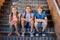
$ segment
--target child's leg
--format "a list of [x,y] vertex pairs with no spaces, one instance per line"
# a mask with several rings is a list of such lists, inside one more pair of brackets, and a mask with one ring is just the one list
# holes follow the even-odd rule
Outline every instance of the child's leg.
[[32,20],[30,20],[31,32],[33,31],[34,21]]
[[13,24],[11,22],[10,24],[10,33],[8,35],[9,37],[12,33],[12,28]]
[[25,23],[24,25],[25,21],[25,20],[21,18],[21,20],[22,30],[25,31],[25,27],[24,29]]
[[16,23],[14,24],[16,31],[17,35],[20,36],[19,32],[18,31],[18,24]]
[[47,26],[47,22],[46,21],[42,23],[43,27],[42,31],[44,31],[45,30]]
[[35,26],[35,28],[38,32],[38,22],[35,22],[34,24]]
[[31,28],[30,36],[33,37],[33,29],[34,21],[32,20],[30,20],[30,24]]
[[35,36],[39,36],[39,33],[38,26],[39,28],[38,24],[40,23],[36,22],[35,22],[34,26],[35,24],[35,30],[36,28],[35,32]]

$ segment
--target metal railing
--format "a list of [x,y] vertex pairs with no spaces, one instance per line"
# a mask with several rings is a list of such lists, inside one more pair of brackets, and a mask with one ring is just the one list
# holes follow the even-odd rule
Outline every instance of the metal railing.
[[53,0],[54,3],[59,15],[60,15],[60,9],[58,4],[56,0]]

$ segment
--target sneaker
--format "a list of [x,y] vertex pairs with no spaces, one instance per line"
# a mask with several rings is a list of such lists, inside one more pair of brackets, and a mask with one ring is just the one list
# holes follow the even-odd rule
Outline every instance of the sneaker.
[[33,34],[30,34],[30,37],[33,37]]
[[46,34],[42,34],[42,36],[46,36]]
[[23,32],[21,36],[24,36],[25,32]]
[[42,31],[42,36],[46,36],[45,31]]
[[35,36],[39,36],[39,32],[37,30],[35,33]]
[[37,36],[39,36],[39,34],[34,34]]
[[31,37],[33,37],[33,33],[31,31],[30,36]]

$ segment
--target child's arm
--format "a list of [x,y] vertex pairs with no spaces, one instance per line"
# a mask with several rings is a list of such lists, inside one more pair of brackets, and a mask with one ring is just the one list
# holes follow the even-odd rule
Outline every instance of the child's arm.
[[38,19],[42,22],[47,22],[47,17],[44,18],[46,19]]
[[21,13],[18,14],[19,20],[20,22],[21,19]]
[[33,20],[33,16],[32,18],[25,19],[31,21]]
[[11,15],[9,15],[9,24],[11,21]]
[[47,22],[47,17],[44,18],[46,19],[36,19],[35,17],[35,21],[38,22]]
[[27,21],[28,19],[26,17],[25,19],[23,15],[22,14],[21,19]]

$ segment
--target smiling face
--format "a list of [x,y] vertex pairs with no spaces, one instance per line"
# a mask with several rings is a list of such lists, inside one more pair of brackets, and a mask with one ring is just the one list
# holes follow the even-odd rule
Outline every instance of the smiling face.
[[37,8],[37,10],[40,14],[43,10],[42,5],[41,7],[40,4]]
[[30,13],[31,11],[31,6],[27,6],[26,8],[26,12]]
[[42,8],[38,8],[37,10],[40,14],[43,10]]
[[16,14],[18,11],[19,10],[15,7],[12,8],[12,13]]

